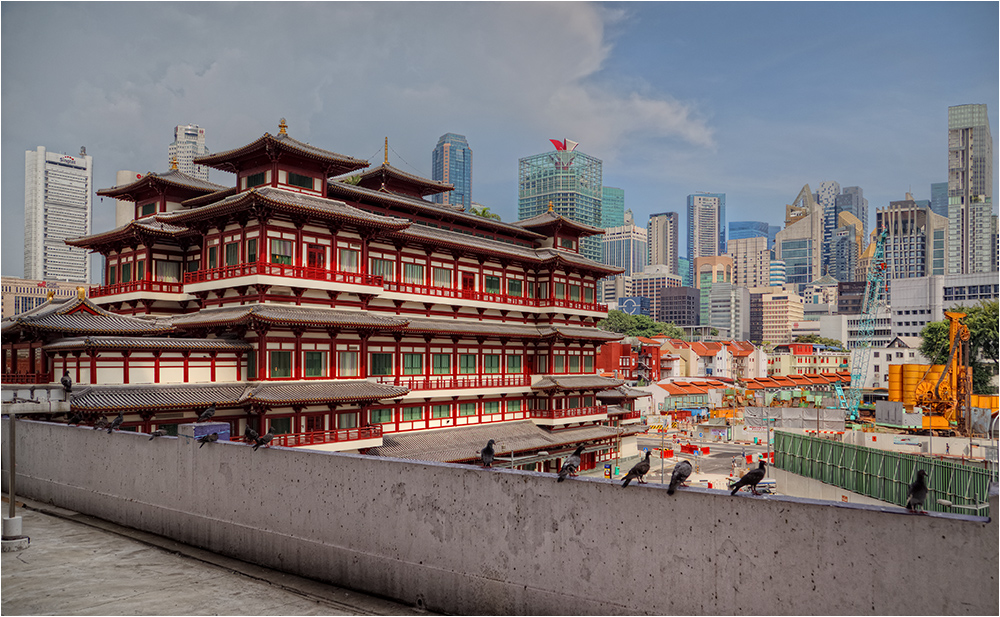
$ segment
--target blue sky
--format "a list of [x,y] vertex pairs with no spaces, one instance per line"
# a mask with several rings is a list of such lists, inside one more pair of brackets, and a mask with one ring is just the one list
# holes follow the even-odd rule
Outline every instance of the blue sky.
[[[292,136],[324,148],[380,163],[383,138],[390,138],[390,163],[409,172],[430,176],[431,150],[444,132],[465,134],[474,152],[473,198],[511,222],[517,218],[517,158],[550,150],[549,138],[578,140],[580,150],[604,160],[604,184],[622,188],[639,225],[655,212],[684,211],[686,196],[697,191],[726,192],[728,220],[762,220],[778,225],[802,185],[831,181],[863,188],[871,214],[910,190],[918,200],[930,198],[930,183],[946,181],[947,107],[954,104],[987,103],[993,132],[998,131],[998,3],[402,3],[2,3],[2,37],[2,190],[0,268],[5,276],[23,273],[24,151],[43,145],[49,150],[77,153],[82,144],[95,159],[95,187],[113,186],[117,169],[164,172],[174,125],[194,122],[205,128],[209,150],[219,151],[247,144],[286,118]],[[114,225],[114,202],[95,199],[94,232]],[[233,176],[213,170],[211,180],[230,185]]]

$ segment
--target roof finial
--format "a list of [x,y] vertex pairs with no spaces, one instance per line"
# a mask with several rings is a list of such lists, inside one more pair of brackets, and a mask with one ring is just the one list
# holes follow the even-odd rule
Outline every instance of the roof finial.
[[553,212],[554,210],[554,206],[553,201],[550,200],[548,204],[548,212]]
[[279,127],[279,134],[287,134],[287,124],[285,118],[282,117],[280,120]]
[[47,302],[51,302],[54,298],[55,293],[54,290],[48,290],[46,296]]
[[171,170],[178,170],[178,161],[176,155],[171,158],[170,169]]
[[388,165],[388,139],[386,135],[385,139],[384,152],[384,165]]
[[78,299],[82,300],[86,299],[86,288],[82,286],[78,286],[77,288],[76,286],[77,295]]

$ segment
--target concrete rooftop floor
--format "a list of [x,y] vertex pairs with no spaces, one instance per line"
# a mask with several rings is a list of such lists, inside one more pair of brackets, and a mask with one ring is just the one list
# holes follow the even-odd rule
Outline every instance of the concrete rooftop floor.
[[[0,613],[4,615],[428,615],[417,608],[253,565],[160,537],[52,506],[19,499],[17,513],[23,520],[23,534],[30,537],[30,546],[26,550],[2,553]],[[3,515],[7,514],[7,496],[3,500]]]

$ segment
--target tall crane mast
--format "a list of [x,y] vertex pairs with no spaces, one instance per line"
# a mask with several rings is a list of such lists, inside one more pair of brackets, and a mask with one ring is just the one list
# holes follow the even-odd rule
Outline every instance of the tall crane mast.
[[857,421],[859,417],[858,410],[867,373],[871,346],[878,314],[886,305],[886,280],[887,268],[884,255],[885,245],[888,235],[887,229],[883,228],[877,236],[875,250],[867,271],[867,280],[858,329],[857,346],[852,350],[851,367],[851,384],[846,397],[846,419]]

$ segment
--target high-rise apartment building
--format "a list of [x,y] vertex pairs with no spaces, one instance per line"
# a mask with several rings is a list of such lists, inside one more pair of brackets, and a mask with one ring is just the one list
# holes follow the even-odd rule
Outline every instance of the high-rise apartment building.
[[432,179],[441,182],[452,184],[455,189],[433,195],[432,200],[437,203],[461,205],[464,209],[469,210],[473,204],[471,195],[472,177],[472,164],[473,154],[465,136],[454,133],[446,133],[440,137],[438,142],[432,153]]
[[700,292],[696,288],[683,286],[685,287],[665,287],[661,289],[658,321],[665,323],[670,323],[680,326],[700,326]]
[[[823,242],[821,260],[821,274],[832,274],[837,268],[836,262],[836,243],[834,239],[835,232],[842,227],[840,213],[849,213],[859,221],[862,226],[857,230],[863,244],[868,232],[868,201],[864,198],[862,189],[856,186],[843,188],[842,192],[838,182],[823,182],[813,197],[823,214]],[[843,251],[843,242],[846,232],[842,231],[839,236],[841,240],[840,245]],[[840,269],[843,273],[843,262]]]
[[[603,189],[601,160],[577,151],[578,142],[551,140],[556,150],[519,159],[519,171],[518,216],[521,221],[547,212],[551,201],[555,213],[568,219],[595,227],[601,227]],[[603,244],[598,236],[581,238],[581,253],[588,258],[600,262]]]
[[748,288],[728,283],[715,283],[709,291],[709,316],[708,325],[726,333],[726,337],[736,340],[748,340],[750,333],[750,293]]
[[87,283],[90,279],[90,252],[86,249],[67,245],[64,240],[90,234],[92,225],[93,166],[92,159],[83,147],[77,156],[49,152],[41,145],[33,151],[25,151],[25,200],[24,279]]
[[948,193],[949,199],[948,268],[950,274],[961,274],[993,271],[992,258],[994,247],[990,246],[991,231],[993,172],[993,146],[986,104],[971,104],[948,107]]
[[601,217],[602,217],[601,227],[608,229],[614,227],[620,227],[625,225],[625,198],[624,189],[604,186],[602,190]]
[[947,218],[948,214],[948,182],[931,183],[931,208],[934,213]]
[[634,224],[633,213],[629,210],[624,213],[624,225],[606,229],[603,239],[602,262],[608,265],[613,265],[624,269],[624,276],[630,276],[636,272],[641,272],[646,265],[648,251],[647,242],[647,230]]
[[179,125],[174,128],[175,139],[168,147],[168,168],[172,167],[174,161],[176,160],[176,169],[192,177],[206,181],[209,181],[209,167],[194,164],[193,159],[210,154],[205,144],[205,130],[197,125]]
[[668,271],[674,274],[681,274],[679,260],[679,214],[675,212],[651,214],[647,226],[647,235],[649,250],[648,265],[663,265],[667,266]]
[[876,229],[888,231],[884,250],[887,280],[947,274],[948,237],[947,239],[948,219],[934,213],[930,207],[919,207],[911,194],[907,193],[906,199],[891,202],[887,208],[879,208],[876,213]]
[[735,221],[729,223],[729,229],[728,240],[742,239],[758,237],[770,238],[770,226],[768,223],[759,221]]
[[727,255],[699,257],[694,260],[693,270],[695,287],[700,290],[700,302],[701,324],[709,323],[710,298],[709,293],[713,285],[717,283],[733,283],[733,260]]
[[804,315],[802,298],[796,294],[787,292],[766,293],[761,296],[762,326],[762,340],[774,344],[784,344],[792,342],[792,328],[794,323],[802,321]]
[[808,185],[805,185],[792,204],[786,206],[785,228],[777,234],[775,242],[775,259],[785,262],[786,274],[786,283],[800,285],[806,284],[822,276],[822,251],[824,234],[823,213]]
[[733,260],[734,268],[733,281],[735,285],[746,287],[753,287],[766,286],[770,284],[771,253],[768,247],[768,238],[765,235],[741,238],[730,238],[727,243],[728,256]]
[[701,257],[723,256],[726,252],[725,207],[726,196],[723,192],[719,194],[709,193],[697,193],[687,197],[688,228],[687,246],[688,252],[687,257],[692,260]]

